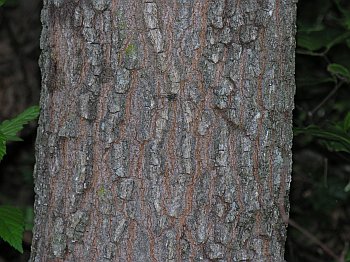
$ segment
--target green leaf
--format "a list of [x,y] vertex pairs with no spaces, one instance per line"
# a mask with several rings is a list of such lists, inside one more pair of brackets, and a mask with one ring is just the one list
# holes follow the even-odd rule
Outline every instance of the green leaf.
[[350,37],[350,31],[346,31],[332,28],[326,28],[326,29],[320,31],[305,33],[307,32],[297,32],[297,44],[300,48],[301,47],[310,51],[316,51],[321,49],[322,48],[326,48],[326,50],[330,49],[330,48],[339,43],[344,41]]
[[339,35],[327,43],[326,48],[329,49],[335,45],[342,42],[347,40],[348,38],[349,40],[350,35],[350,31],[348,31],[344,32],[345,33]]
[[6,137],[0,130],[0,161],[1,161],[3,157],[6,153]]
[[328,65],[327,70],[332,74],[338,75],[347,78],[349,81],[350,79],[350,74],[349,70],[345,67],[339,64],[333,63]]
[[329,13],[329,10],[332,4],[330,0],[315,0],[311,1],[299,1],[298,6],[298,18],[297,23],[299,32],[305,32],[320,31],[324,28],[324,24],[323,24],[325,16]]
[[25,226],[25,230],[33,231],[34,221],[34,211],[33,207],[29,206],[24,209],[24,216]]
[[320,144],[326,148],[327,148],[328,151],[333,152],[346,152],[350,153],[349,148],[345,146],[344,145],[343,143],[336,141],[320,140]]
[[350,248],[347,252],[346,257],[345,255],[345,260],[346,262],[350,262]]
[[9,206],[0,206],[0,236],[3,240],[7,242],[13,247],[20,252],[23,253],[22,240],[24,229],[24,220],[23,213],[19,209]]
[[345,132],[348,132],[350,128],[350,113],[349,111],[344,119],[343,125],[343,129],[344,127]]
[[350,192],[350,180],[349,183],[345,186],[344,191],[346,192]]
[[303,33],[299,32],[298,34],[297,32],[297,44],[298,46],[311,51],[315,51],[321,49],[324,45],[321,40],[315,37],[311,34],[307,33]]
[[19,131],[23,129],[23,125],[27,124],[28,122],[37,118],[39,114],[39,107],[37,106],[33,106],[27,109],[16,117],[10,120],[6,120],[0,124],[0,133],[1,131],[3,135],[5,135],[7,141],[21,141],[21,139],[16,135]]
[[13,6],[17,5],[19,0],[0,0],[0,7],[4,5],[9,6]]
[[302,134],[307,134],[319,139],[321,139],[323,145],[327,147],[327,148],[332,151],[341,152],[339,151],[350,153],[350,135],[345,132],[342,127],[336,126],[332,126],[326,129],[321,129],[321,128],[317,126],[312,125],[305,128],[294,128],[294,133],[296,136]]
[[302,77],[296,79],[298,88],[299,87],[306,86],[312,86],[321,84],[334,82],[334,79],[329,77],[323,77],[309,76],[310,75]]
[[347,29],[350,29],[350,12],[348,8],[341,5],[339,0],[335,0],[334,2],[335,2],[337,9],[341,12],[343,16],[342,23]]

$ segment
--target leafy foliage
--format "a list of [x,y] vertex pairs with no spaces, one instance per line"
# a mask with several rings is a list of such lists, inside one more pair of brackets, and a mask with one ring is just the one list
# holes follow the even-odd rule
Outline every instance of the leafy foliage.
[[18,4],[18,2],[17,4],[18,0],[0,0],[0,7],[5,5],[6,6],[12,6]]
[[6,153],[6,137],[0,130],[0,162],[2,158]]
[[7,141],[21,141],[21,139],[17,135],[18,132],[23,129],[23,125],[24,125],[33,120],[37,118],[39,114],[39,107],[37,106],[32,106],[20,114],[16,117],[10,120],[6,120],[0,124],[0,162],[6,153],[6,147],[5,145]]
[[343,77],[348,81],[350,81],[350,74],[349,69],[339,64],[333,63],[334,64],[330,64],[327,66],[327,70],[332,74],[339,77]]
[[22,238],[24,230],[24,219],[22,211],[16,208],[9,206],[0,206],[0,237],[7,242],[13,247],[20,252],[23,253],[22,242]]
[[350,153],[350,113],[348,113],[342,122],[331,124],[323,128],[319,126],[315,125],[311,125],[307,127],[303,128],[294,128],[294,135],[305,134],[310,135],[317,139],[321,140],[321,143],[326,146],[329,151],[336,152],[343,152]]
[[[294,116],[294,132],[295,136],[293,148],[294,159],[293,168],[293,180],[291,196],[291,217],[332,250],[334,254],[324,253],[313,243],[308,243],[306,237],[296,233],[294,229],[289,229],[287,261],[332,261],[330,257],[336,258],[332,255],[347,254],[346,245],[350,231],[348,224],[350,210],[347,204],[350,199],[350,102],[350,0],[299,0],[298,4],[296,66],[296,75],[297,89]],[[347,261],[349,254],[341,259],[335,261]],[[291,247],[298,251],[293,252]]]
[[[13,247],[20,252],[23,253],[22,242],[22,237],[24,229],[24,218],[23,214],[20,210],[13,207],[7,206],[0,206],[0,237],[7,242]],[[0,125],[0,162],[6,153],[6,142],[9,141],[22,141],[17,135],[18,132],[22,130],[24,125],[28,123],[28,122],[37,118],[39,114],[39,106],[32,106],[20,114],[16,117],[10,120],[3,121]]]

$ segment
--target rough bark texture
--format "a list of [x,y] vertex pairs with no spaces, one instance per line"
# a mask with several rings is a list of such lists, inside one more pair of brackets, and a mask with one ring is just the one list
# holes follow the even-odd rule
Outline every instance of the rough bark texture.
[[31,261],[283,261],[291,166],[292,116],[294,89],[294,59],[296,2],[291,0],[114,0],[83,0],[79,1],[45,0],[42,15],[43,29],[41,41],[42,54],[41,59],[42,76],[41,113],[37,141],[37,163],[35,173],[35,225]]

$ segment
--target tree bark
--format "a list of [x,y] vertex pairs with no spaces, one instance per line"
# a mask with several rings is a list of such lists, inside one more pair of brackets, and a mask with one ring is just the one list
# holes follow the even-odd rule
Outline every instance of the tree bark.
[[294,64],[296,0],[215,0],[146,0],[85,0],[79,1],[45,0],[42,13],[43,28],[41,42],[42,52],[40,62],[42,72],[41,111],[37,140],[35,178],[35,222],[31,261],[283,261],[289,203],[288,196],[291,175],[292,115],[295,88],[294,79]]

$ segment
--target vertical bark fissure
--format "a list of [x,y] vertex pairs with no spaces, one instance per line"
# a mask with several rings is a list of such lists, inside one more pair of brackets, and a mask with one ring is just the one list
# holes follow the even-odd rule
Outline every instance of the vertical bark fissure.
[[43,30],[41,41],[42,54],[40,61],[42,73],[41,113],[36,152],[37,162],[35,173],[36,215],[31,261],[168,261],[283,261],[286,222],[291,163],[291,112],[293,108],[294,82],[294,61],[295,3],[290,0],[235,1],[231,0],[184,1],[180,0],[121,0],[117,1],[97,0],[70,1],[64,0],[45,1],[42,13]]

